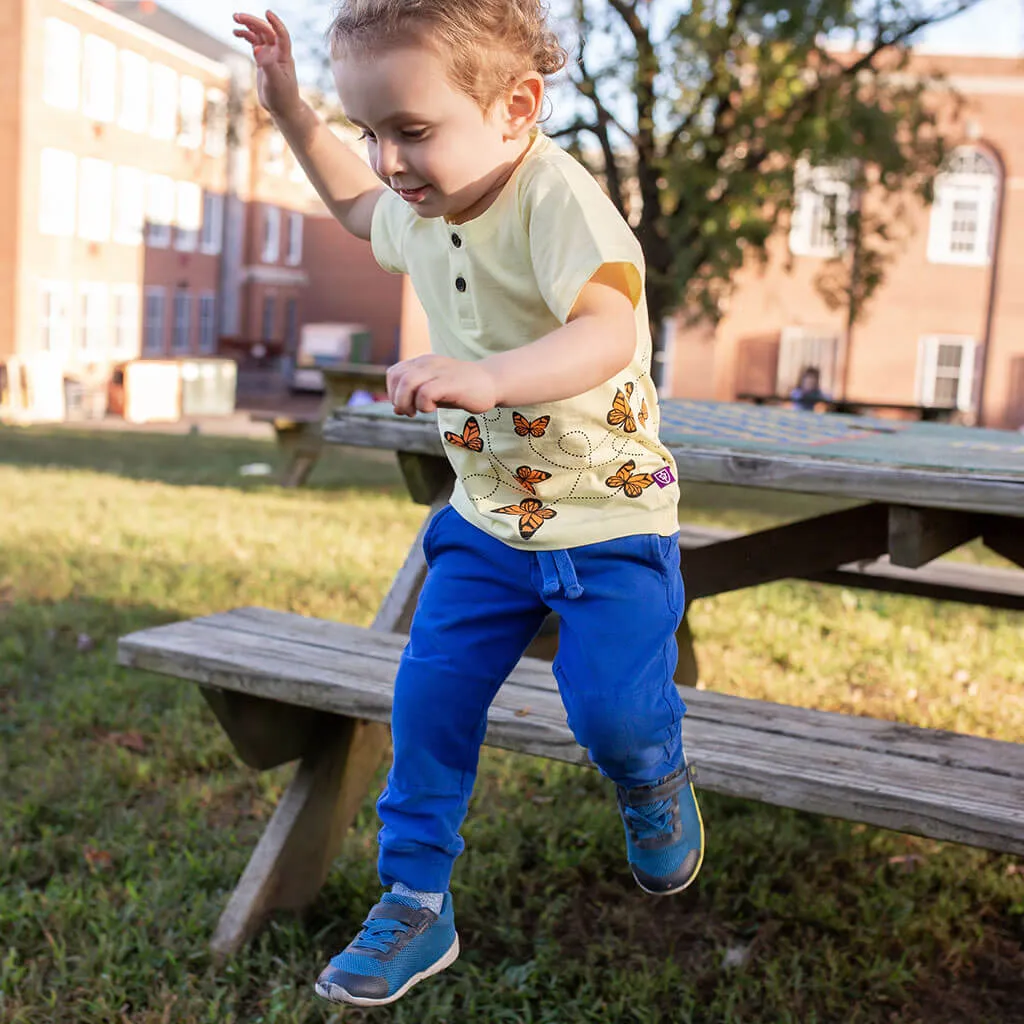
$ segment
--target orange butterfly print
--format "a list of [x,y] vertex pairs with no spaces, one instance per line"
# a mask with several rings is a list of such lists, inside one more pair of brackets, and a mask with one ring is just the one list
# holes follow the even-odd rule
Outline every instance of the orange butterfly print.
[[528,539],[543,525],[544,521],[554,518],[557,513],[553,509],[544,507],[541,501],[536,498],[525,498],[520,504],[501,507],[491,511],[498,513],[519,516],[519,531],[523,539]]
[[642,427],[646,427],[646,423],[649,415],[646,400],[642,398],[641,408],[637,417],[641,426]]
[[449,444],[475,452],[481,452],[484,448],[478,421],[475,417],[469,417],[466,421],[461,436],[448,430],[444,434],[444,438]]
[[624,386],[624,391],[617,388],[611,409],[607,415],[607,422],[612,426],[621,426],[625,432],[632,433],[636,431],[636,422],[629,404],[629,400],[635,387],[632,382],[627,382]]
[[614,489],[622,489],[626,496],[630,498],[638,498],[644,490],[654,482],[653,475],[645,473],[633,473],[636,467],[634,460],[629,460],[620,467],[613,476],[609,477],[606,481],[607,486]]
[[529,420],[519,412],[513,411],[512,416],[516,434],[521,437],[529,435],[535,438],[539,438],[543,436],[550,421],[550,416],[543,416],[531,421]]
[[550,478],[551,474],[540,470],[533,469],[528,466],[525,465],[517,467],[515,475],[517,480],[530,494],[536,494],[535,485],[541,483]]

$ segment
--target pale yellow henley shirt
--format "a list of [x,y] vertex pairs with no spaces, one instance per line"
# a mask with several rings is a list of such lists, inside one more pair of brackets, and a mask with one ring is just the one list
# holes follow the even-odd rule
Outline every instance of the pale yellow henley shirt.
[[445,449],[458,479],[450,503],[466,520],[515,548],[557,550],[644,533],[671,535],[677,530],[678,489],[674,461],[658,437],[659,409],[650,371],[652,347],[644,290],[643,252],[629,227],[589,172],[540,132],[494,203],[481,215],[460,225],[420,217],[397,194],[387,190],[376,204],[370,237],[375,258],[386,271],[408,274],[427,315],[433,352],[457,359],[475,360],[531,343],[565,323],[583,287],[604,263],[629,266],[638,342],[630,364],[610,380],[576,397],[542,404],[493,409],[477,416],[460,410],[439,410],[437,416]]

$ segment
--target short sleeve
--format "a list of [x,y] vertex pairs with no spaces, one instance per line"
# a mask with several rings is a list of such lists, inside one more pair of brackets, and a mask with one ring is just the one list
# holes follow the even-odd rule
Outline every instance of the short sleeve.
[[403,251],[405,239],[412,214],[407,205],[391,190],[385,190],[375,205],[371,221],[371,248],[376,261],[385,270],[392,273],[407,273],[407,265]]
[[531,258],[539,289],[549,309],[562,324],[566,322],[583,288],[603,264],[622,263],[628,268],[630,298],[635,308],[641,300],[644,284],[644,264],[642,250],[631,229],[591,175],[568,154],[559,157],[538,159],[532,173],[522,184],[519,200],[524,225],[528,235]]

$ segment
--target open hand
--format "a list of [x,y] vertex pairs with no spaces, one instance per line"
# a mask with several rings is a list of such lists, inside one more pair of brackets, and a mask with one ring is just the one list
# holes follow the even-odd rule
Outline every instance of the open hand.
[[233,20],[242,27],[234,29],[234,35],[249,42],[253,48],[253,56],[257,66],[257,89],[260,102],[272,115],[286,117],[300,104],[300,98],[290,36],[286,27],[277,15],[268,10],[266,20],[244,13],[234,13]]
[[430,412],[440,408],[458,408],[474,413],[483,413],[495,407],[499,401],[497,380],[481,362],[464,361],[436,355],[423,355],[394,365],[387,371],[387,392],[396,413],[413,417],[417,411]]

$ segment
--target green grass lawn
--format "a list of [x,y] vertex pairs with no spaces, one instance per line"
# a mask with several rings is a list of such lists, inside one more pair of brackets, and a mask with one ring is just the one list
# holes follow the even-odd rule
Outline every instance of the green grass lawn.
[[[305,915],[277,915],[244,952],[222,967],[212,963],[205,943],[290,773],[287,768],[259,774],[241,765],[193,686],[115,666],[116,638],[132,629],[249,603],[368,624],[421,521],[424,510],[409,502],[389,458],[336,449],[317,467],[309,488],[290,492],[237,472],[244,463],[275,460],[273,445],[259,441],[41,429],[0,431],[0,1020],[4,1024],[312,1024],[316,1022],[686,1022],[995,1024],[1024,1021],[1024,861],[743,801],[705,795],[709,858],[695,889],[667,901],[646,897],[631,884],[610,787],[593,771],[487,750],[453,887],[464,954],[454,967],[391,1008],[367,1012],[326,1007],[312,996],[312,981],[327,958],[347,942],[378,893],[374,864],[376,821],[369,798],[316,905]],[[700,602],[692,612],[705,686],[724,691],[1018,740],[1024,739],[1024,615],[796,583],[782,583]],[[687,519],[743,527],[785,520],[817,508],[809,499],[702,488],[688,492]]]

